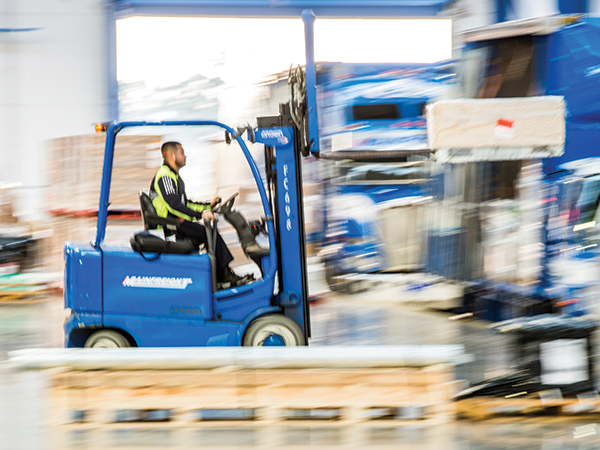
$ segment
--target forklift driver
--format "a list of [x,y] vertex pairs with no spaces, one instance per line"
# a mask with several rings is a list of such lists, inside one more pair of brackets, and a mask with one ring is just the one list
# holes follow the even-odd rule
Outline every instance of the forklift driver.
[[[185,191],[185,185],[183,180],[179,175],[179,170],[186,165],[186,157],[183,147],[179,142],[170,141],[164,143],[161,148],[163,164],[156,174],[150,186],[150,197],[158,215],[162,217],[168,217],[175,218],[182,222],[178,229],[177,237],[190,239],[196,245],[205,244],[207,240],[206,230],[204,226],[194,221],[194,219],[201,220],[205,218],[215,219],[211,209],[222,199],[215,197],[211,202],[201,203],[188,200]],[[214,251],[217,264],[217,281],[223,285],[228,284],[232,287],[240,285],[249,281],[248,277],[240,277],[228,266],[233,257],[219,233],[217,231]]]

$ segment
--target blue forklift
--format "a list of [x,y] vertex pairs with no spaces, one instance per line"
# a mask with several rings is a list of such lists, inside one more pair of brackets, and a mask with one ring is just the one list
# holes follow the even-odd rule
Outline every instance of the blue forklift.
[[[65,347],[109,348],[161,346],[307,346],[310,330],[304,223],[302,201],[300,154],[297,143],[298,135],[286,105],[282,105],[279,116],[258,118],[258,128],[234,129],[216,121],[114,122],[107,128],[96,235],[92,243],[66,242],[64,249],[65,268],[64,293],[65,307],[71,311],[64,324]],[[107,224],[111,178],[116,138],[121,131],[138,127],[221,127],[228,143],[237,142],[252,172],[262,202],[264,217],[249,223],[234,207],[236,193],[215,210],[235,227],[246,255],[259,266],[262,277],[243,285],[219,290],[216,281],[212,238],[203,249],[194,248],[189,241],[173,241],[167,236],[177,229],[177,221],[158,217],[145,193],[139,195],[145,230],[135,234],[128,245],[104,244]],[[248,140],[265,145],[266,184],[242,137],[246,133]],[[268,248],[257,244],[255,237],[262,232],[268,239]],[[205,221],[210,238],[215,225]]]
[[[311,334],[310,326],[302,191],[301,156],[320,156],[320,143],[317,113],[317,73],[314,55],[314,12],[303,9],[306,52],[306,66],[298,72],[297,83],[290,86],[290,102],[280,105],[279,115],[258,118],[256,128],[234,129],[216,121],[114,122],[107,128],[104,162],[95,239],[90,243],[67,242],[64,249],[65,265],[64,295],[66,308],[70,310],[65,326],[65,347],[267,346],[288,346],[307,345]],[[233,210],[235,195],[220,206],[221,213],[236,229],[246,255],[258,265],[262,277],[241,286],[219,290],[216,282],[214,257],[210,238],[205,249],[199,250],[184,241],[180,242],[157,236],[157,229],[175,231],[178,224],[157,217],[147,199],[139,195],[145,230],[135,235],[129,245],[104,243],[109,209],[110,188],[116,137],[121,131],[141,127],[218,127],[224,130],[226,141],[238,143],[254,177],[262,203],[264,217],[249,223],[240,213]],[[247,140],[265,145],[265,182],[242,137],[246,132]],[[257,245],[255,237],[261,231],[268,239],[268,248]],[[210,237],[211,223],[205,223]]]

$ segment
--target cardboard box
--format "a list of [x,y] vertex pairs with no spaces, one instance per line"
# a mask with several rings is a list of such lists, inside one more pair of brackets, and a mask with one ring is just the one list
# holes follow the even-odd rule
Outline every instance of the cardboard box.
[[433,103],[427,107],[427,127],[429,148],[436,152],[438,162],[458,162],[491,161],[522,159],[533,159],[560,156],[564,153],[565,133],[565,105],[564,98],[560,96],[544,96],[540,97],[490,99],[464,99],[444,100]]
[[[48,202],[49,210],[75,214],[92,210],[97,211],[98,207],[103,166],[105,137],[104,133],[53,139],[49,143],[50,156],[49,160],[50,188],[48,192]],[[151,181],[161,164],[160,149],[161,136],[148,135],[138,136],[123,136],[117,137],[111,182],[110,203],[114,207],[139,209],[138,191],[148,189]]]

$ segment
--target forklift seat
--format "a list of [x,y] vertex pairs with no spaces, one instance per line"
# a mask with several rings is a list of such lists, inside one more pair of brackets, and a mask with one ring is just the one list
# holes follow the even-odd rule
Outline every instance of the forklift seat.
[[[180,223],[177,219],[165,218],[158,216],[150,198],[146,193],[140,191],[139,196],[142,217],[144,225],[145,231],[137,233],[131,238],[130,243],[134,251],[140,252],[161,253],[188,254],[198,250],[198,247],[193,244],[189,239],[169,240],[165,239],[175,234]],[[156,233],[156,231],[162,229],[162,232]],[[156,234],[163,234],[161,236]]]

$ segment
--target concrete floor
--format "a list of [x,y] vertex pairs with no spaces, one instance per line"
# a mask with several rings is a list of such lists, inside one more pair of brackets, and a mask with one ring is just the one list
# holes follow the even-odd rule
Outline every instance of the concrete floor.
[[[323,424],[303,424],[299,426],[245,426],[233,428],[153,429],[92,429],[70,432],[59,448],[87,449],[96,448],[149,448],[186,449],[198,447],[207,448],[336,448],[453,449],[538,449],[543,450],[600,448],[600,436],[595,423],[529,419],[502,423],[479,423],[457,422],[439,425],[416,422],[410,426],[369,423],[350,428]],[[312,271],[311,292],[319,292],[319,301],[312,303],[312,345],[356,345],[463,344],[465,352],[474,356],[473,361],[457,367],[457,377],[471,383],[507,373],[510,368],[510,351],[505,337],[495,334],[479,321],[449,320],[449,315],[438,311],[422,310],[392,301],[402,294],[398,285],[380,285],[355,296],[334,295],[325,290]],[[64,315],[61,297],[55,296],[29,302],[0,303],[0,449],[56,449],[53,436],[44,428],[40,418],[41,402],[44,382],[38,373],[12,373],[3,363],[9,351],[23,348],[62,347],[62,326]]]

